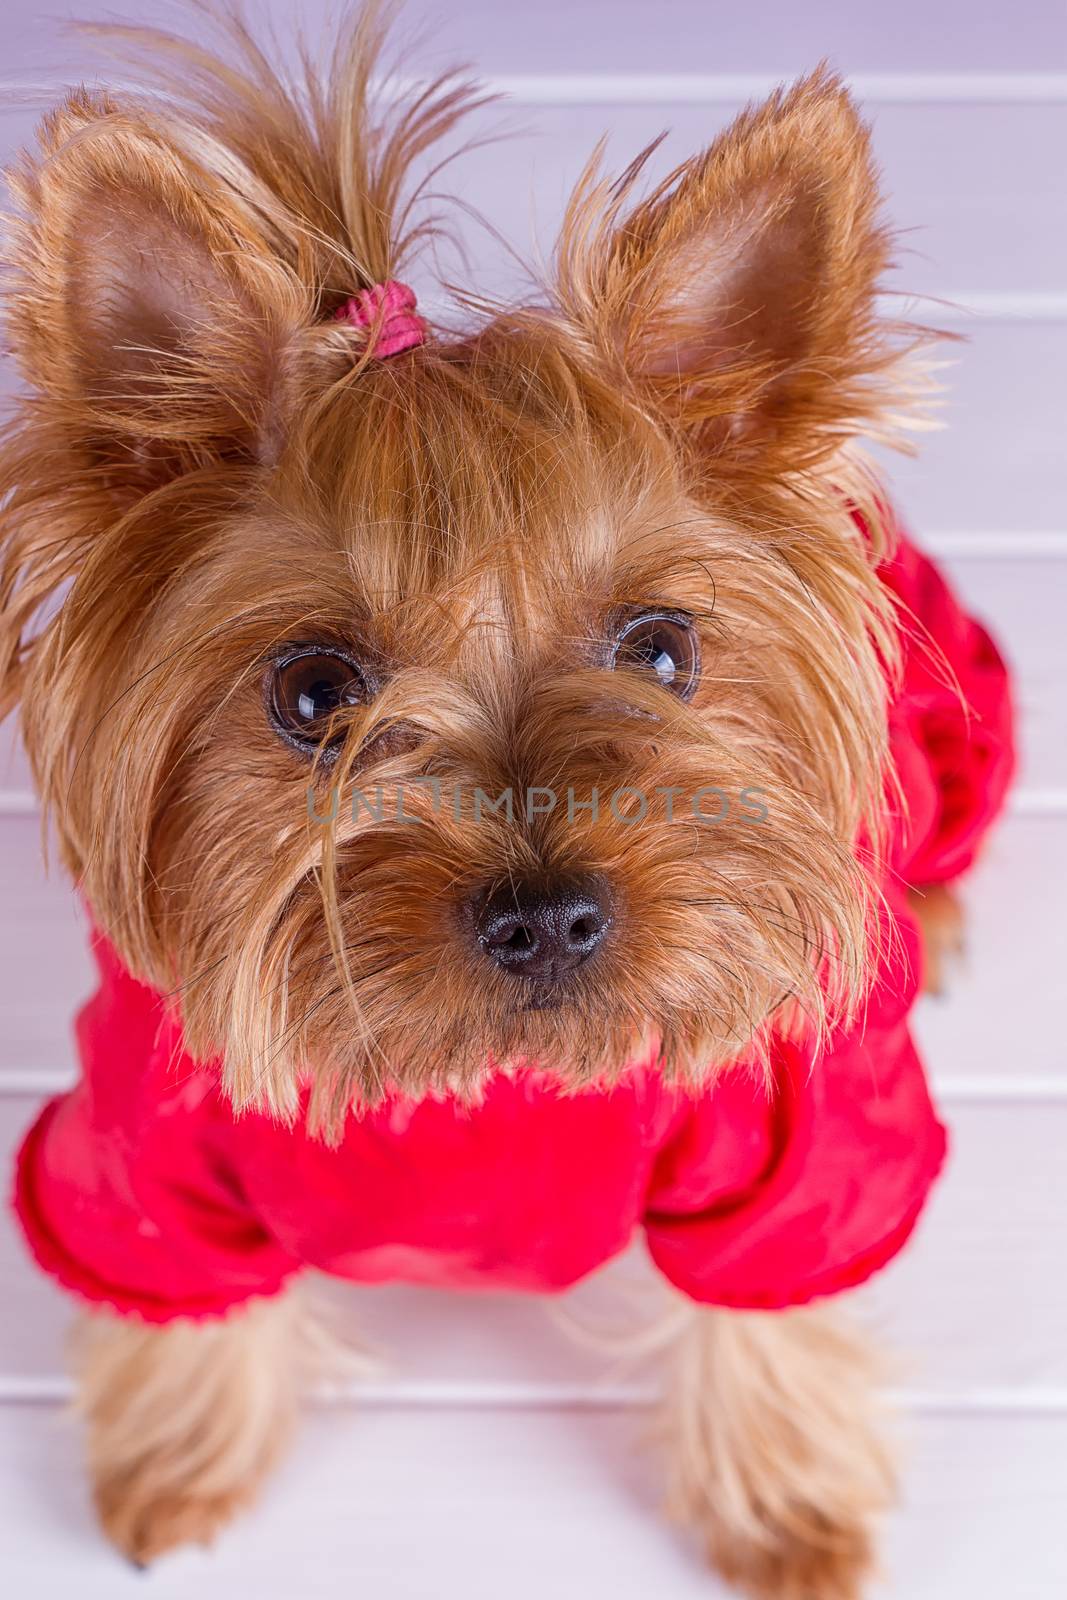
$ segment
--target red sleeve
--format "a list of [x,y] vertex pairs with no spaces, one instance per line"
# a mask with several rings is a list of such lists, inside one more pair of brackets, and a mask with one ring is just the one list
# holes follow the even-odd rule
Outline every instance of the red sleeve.
[[800,1046],[784,1043],[775,1051],[773,1090],[742,1070],[733,1070],[685,1108],[655,1164],[644,1223],[650,1252],[657,1265],[678,1288],[698,1301],[743,1309],[781,1309],[856,1286],[894,1257],[911,1233],[943,1161],[947,1136],[932,1107],[921,1063],[908,1034],[906,1017],[915,986],[918,950],[914,926],[903,920],[897,950],[872,992],[865,1023],[842,1036],[814,1064]]
[[82,1075],[76,1089],[49,1102],[27,1135],[17,1164],[15,1210],[38,1263],[65,1287],[88,1300],[154,1322],[222,1314],[239,1301],[276,1292],[298,1265],[272,1240],[253,1213],[227,1155],[227,1131],[234,1123],[211,1072],[200,1069],[181,1051],[179,1030],[166,1018],[159,995],[132,980],[104,944],[96,943],[102,985],[77,1018]]
[[903,537],[892,560],[881,568],[882,579],[897,597],[904,650],[904,675],[889,716],[894,756],[907,803],[907,817],[901,819],[894,867],[908,882],[919,885],[951,881],[972,866],[983,835],[1002,807],[1015,764],[1011,686],[1008,670],[985,628],[967,614],[936,566]]

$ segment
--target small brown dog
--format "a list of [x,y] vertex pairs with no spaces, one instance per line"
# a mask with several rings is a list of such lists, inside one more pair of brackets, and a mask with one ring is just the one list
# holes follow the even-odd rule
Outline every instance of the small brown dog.
[[23,1150],[18,1211],[41,1264],[89,1301],[81,1378],[96,1498],[109,1535],[138,1562],[212,1532],[257,1488],[290,1424],[298,1361],[293,1273],[308,1263],[355,1278],[560,1288],[621,1249],[638,1222],[661,1269],[694,1303],[667,1405],[676,1501],[724,1574],[759,1597],[842,1600],[859,1592],[890,1483],[867,1344],[810,1301],[860,1283],[903,1244],[939,1166],[943,1142],[905,1026],[920,957],[900,880],[935,887],[936,925],[1003,791],[1011,758],[1004,672],[990,643],[896,530],[857,441],[893,432],[925,334],[879,320],[875,290],[889,258],[865,129],[842,85],[822,70],[751,112],[642,200],[643,157],[614,185],[590,166],[569,207],[552,284],[526,309],[470,307],[473,332],[431,332],[394,272],[421,236],[400,196],[408,170],[477,98],[450,79],[374,117],[379,19],[358,18],[326,74],[289,89],[237,24],[228,61],[148,31],[126,37],[158,90],[70,94],[15,169],[7,328],[28,392],[18,401],[0,452],[0,675],[4,710],[17,704],[37,783],[99,931],[103,988],[82,1017],[83,1084],[48,1108]]

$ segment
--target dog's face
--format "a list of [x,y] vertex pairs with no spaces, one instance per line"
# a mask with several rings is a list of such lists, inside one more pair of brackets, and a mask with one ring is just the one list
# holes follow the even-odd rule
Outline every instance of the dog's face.
[[[330,1129],[354,1098],[476,1084],[491,1066],[530,1058],[579,1085],[658,1045],[668,1066],[700,1073],[750,1050],[787,1011],[817,1027],[860,994],[870,893],[856,845],[882,784],[889,627],[876,577],[877,511],[848,443],[878,418],[893,349],[875,328],[872,295],[885,256],[863,132],[842,90],[818,77],[746,118],[659,192],[624,215],[627,194],[588,181],[571,206],[552,295],[541,309],[496,315],[477,331],[380,360],[363,332],[332,319],[342,299],[392,262],[339,175],[352,120],[303,153],[300,183],[258,87],[246,124],[76,99],[45,132],[45,156],[23,167],[10,330],[36,398],[26,403],[4,453],[7,685],[68,856],[99,922],[136,973],[175,994],[194,1053],[221,1056],[232,1097],[292,1112],[310,1076],[313,1121]],[[386,178],[365,166],[357,180],[373,212]],[[32,619],[58,590],[64,603],[43,630]]]

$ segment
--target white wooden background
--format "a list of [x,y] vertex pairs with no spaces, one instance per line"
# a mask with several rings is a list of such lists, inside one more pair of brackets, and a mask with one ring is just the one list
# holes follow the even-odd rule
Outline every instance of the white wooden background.
[[[568,185],[596,136],[609,128],[618,165],[665,126],[673,129],[663,161],[699,147],[748,96],[828,55],[852,76],[872,118],[894,218],[907,230],[898,287],[951,301],[941,314],[970,335],[951,372],[945,431],[893,472],[904,511],[974,608],[996,626],[1018,673],[1025,763],[1010,814],[969,890],[971,961],[946,1002],[924,1002],[917,1026],[955,1134],[956,1156],[913,1248],[867,1295],[867,1313],[899,1346],[909,1461],[903,1506],[890,1531],[886,1595],[905,1600],[1044,1600],[1067,1591],[1067,1055],[1063,1040],[1067,858],[1067,518],[1064,503],[1067,260],[1062,154],[1067,144],[1067,16],[1061,0],[905,0],[880,8],[833,0],[743,4],[704,0],[560,0],[520,10],[493,0],[408,7],[435,20],[438,34],[419,59],[465,56],[514,97],[512,141],[465,156],[449,181],[524,250],[534,236],[546,245]],[[655,1374],[573,1341],[547,1306],[506,1296],[462,1300],[399,1288],[341,1294],[386,1365],[355,1397],[315,1407],[300,1445],[256,1512],[209,1554],[186,1552],[135,1578],[97,1539],[90,1520],[61,1368],[67,1302],[28,1267],[5,1217],[0,1225],[0,1576],[16,1596],[233,1596],[493,1597],[703,1595],[720,1592],[658,1516],[654,1463],[638,1447]],[[16,749],[0,761],[0,1143],[10,1148],[45,1092],[70,1081],[70,1013],[91,982],[81,928],[68,886],[39,867],[39,823]],[[0,74],[18,84],[55,82],[55,32],[34,6],[8,3],[0,20]],[[620,1330],[655,1314],[657,1292],[636,1257],[574,1296],[573,1313]],[[486,288],[506,284],[514,272],[490,237],[467,229],[472,275]],[[0,107],[0,148],[12,149],[33,120],[19,99]],[[320,27],[325,5],[274,0],[273,13]],[[159,17],[159,3],[109,9]]]

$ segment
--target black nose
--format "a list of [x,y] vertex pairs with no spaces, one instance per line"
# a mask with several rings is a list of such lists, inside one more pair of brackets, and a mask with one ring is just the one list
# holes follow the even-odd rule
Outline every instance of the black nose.
[[486,955],[507,972],[543,983],[558,981],[590,957],[600,945],[611,924],[607,887],[594,878],[534,885],[508,885],[491,894],[475,915],[476,936]]

